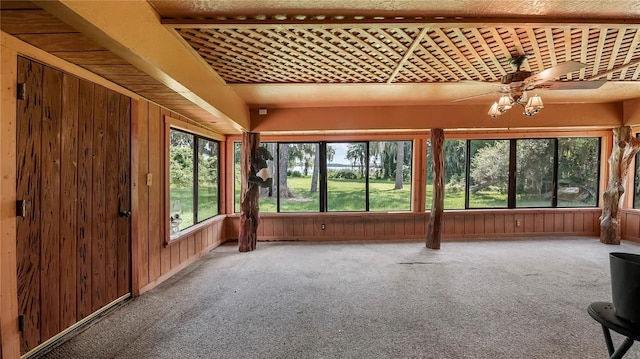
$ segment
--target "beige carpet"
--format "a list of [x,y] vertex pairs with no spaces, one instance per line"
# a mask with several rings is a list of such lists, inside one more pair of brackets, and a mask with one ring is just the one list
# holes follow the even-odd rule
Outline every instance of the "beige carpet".
[[[224,245],[150,292],[129,302],[44,356],[52,358],[607,358],[606,347],[599,324],[589,317],[585,308],[593,301],[611,301],[608,252],[615,251],[640,253],[640,245],[628,242],[620,246],[605,246],[593,238],[557,238],[482,242],[444,242],[440,251],[426,250],[421,242],[352,242],[342,243],[286,242],[258,243],[258,249],[250,253],[238,253],[235,243]],[[640,343],[636,343],[624,359],[640,359]]]

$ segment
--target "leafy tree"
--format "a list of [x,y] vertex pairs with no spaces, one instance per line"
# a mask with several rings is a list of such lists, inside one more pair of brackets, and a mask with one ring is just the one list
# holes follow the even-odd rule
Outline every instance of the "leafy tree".
[[492,143],[488,142],[478,144],[477,150],[472,152],[470,175],[473,185],[470,190],[475,193],[490,186],[497,185],[501,192],[506,192],[508,180],[509,158],[509,141],[505,140],[497,140]]
[[359,168],[360,178],[364,178],[365,174],[365,168],[366,152],[365,154],[366,147],[366,143],[350,143],[347,147],[346,157],[350,162],[353,170],[357,165]]
[[444,156],[445,178],[445,182],[448,184],[447,187],[451,184],[465,178],[466,166],[465,152],[466,152],[466,140],[444,140]]

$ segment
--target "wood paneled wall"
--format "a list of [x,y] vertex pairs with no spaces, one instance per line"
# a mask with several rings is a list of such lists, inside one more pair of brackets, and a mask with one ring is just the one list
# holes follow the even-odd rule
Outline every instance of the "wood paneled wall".
[[[224,215],[216,217],[197,229],[170,243],[165,245],[166,234],[165,201],[165,170],[165,151],[164,130],[165,116],[188,123],[188,119],[156,104],[140,99],[136,104],[136,117],[134,121],[134,136],[137,140],[134,145],[137,160],[134,177],[133,191],[136,198],[136,210],[134,214],[134,245],[135,267],[134,294],[139,294],[152,288],[227,239],[224,233]],[[221,142],[221,149],[226,146]]]
[[621,231],[621,235],[622,239],[628,240],[640,243],[640,211],[633,209],[620,209]]
[[[426,235],[426,225],[429,213],[365,213],[361,214],[345,213],[299,214],[262,214],[258,234],[258,240],[367,240],[372,239],[381,240],[424,239]],[[492,210],[446,211],[443,237],[451,239],[474,238],[486,238],[543,235],[580,235],[597,236],[599,232],[599,217],[602,209],[594,209],[504,210]],[[238,234],[239,216],[227,216],[227,232],[230,238]]]
[[25,98],[17,100],[17,198],[25,201],[26,214],[17,218],[17,255],[18,295],[21,313],[25,317],[21,352],[25,353],[120,297],[130,292],[130,226],[128,218],[119,217],[120,211],[130,211],[130,98],[67,73],[21,57],[18,61],[18,83],[25,83]]

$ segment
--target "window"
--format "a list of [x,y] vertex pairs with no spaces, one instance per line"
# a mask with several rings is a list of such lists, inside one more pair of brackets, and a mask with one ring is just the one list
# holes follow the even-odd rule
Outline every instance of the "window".
[[600,168],[600,138],[560,138],[558,145],[558,186],[557,190],[558,206],[563,207],[573,207],[594,206],[598,205],[599,170]]
[[344,143],[330,143],[326,145],[327,151],[327,158],[326,162],[327,172],[327,207],[328,211],[366,211],[367,188],[366,179],[366,169],[367,147],[365,142],[346,142]]
[[445,187],[444,209],[465,209],[466,169],[466,140],[444,140],[444,147]]
[[[274,177],[272,188],[261,189],[260,200],[260,212],[311,212],[340,211],[409,211],[411,207],[411,174],[412,140],[393,141],[324,143],[320,142],[288,143],[262,143],[272,154],[275,160],[268,164]],[[236,198],[235,211],[239,212],[240,194],[240,144],[236,142],[234,155],[236,183],[235,194]]]
[[369,211],[411,211],[411,155],[412,145],[411,141],[378,141],[369,143]]
[[196,135],[172,128],[170,132],[169,161],[169,195],[170,233],[172,238],[181,231],[195,224],[219,214],[219,146],[218,142]]
[[278,150],[278,162],[279,168],[277,178],[277,188],[274,184],[274,190],[278,193],[279,207],[279,212],[317,212],[319,208],[319,145],[318,143],[280,143]]
[[468,208],[506,208],[508,197],[509,161],[510,144],[509,140],[468,140],[469,168],[467,195]]
[[553,139],[526,139],[522,140],[517,140],[516,151],[517,155],[516,162],[516,207],[554,207],[553,198],[553,194],[554,182],[553,184],[556,146],[556,141]]
[[[587,138],[516,139],[502,140],[445,140],[444,152],[445,160],[445,209],[484,208],[557,207],[594,207],[598,205],[600,138]],[[430,199],[430,183],[427,182],[427,200]]]

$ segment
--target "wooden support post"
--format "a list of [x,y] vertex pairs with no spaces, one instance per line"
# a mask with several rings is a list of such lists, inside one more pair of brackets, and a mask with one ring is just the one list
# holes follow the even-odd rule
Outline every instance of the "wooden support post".
[[255,157],[260,143],[260,135],[257,133],[243,132],[241,178],[242,183],[241,210],[239,234],[239,252],[245,252],[252,251],[256,248],[257,232],[259,221],[259,188],[258,184],[248,181],[249,176],[257,175],[253,169],[251,159]]
[[442,129],[431,129],[431,144],[433,165],[434,177],[432,202],[432,206],[430,214],[426,242],[426,247],[432,249],[439,249],[440,247],[443,223],[444,193],[444,133]]
[[623,126],[613,129],[614,136],[613,137],[614,147],[611,155],[609,159],[609,178],[607,188],[603,195],[603,212],[600,218],[600,241],[605,244],[620,244],[620,236],[619,209],[620,203],[625,191],[624,184],[629,171],[629,167],[640,147],[640,140],[631,135],[631,128],[627,126]]

